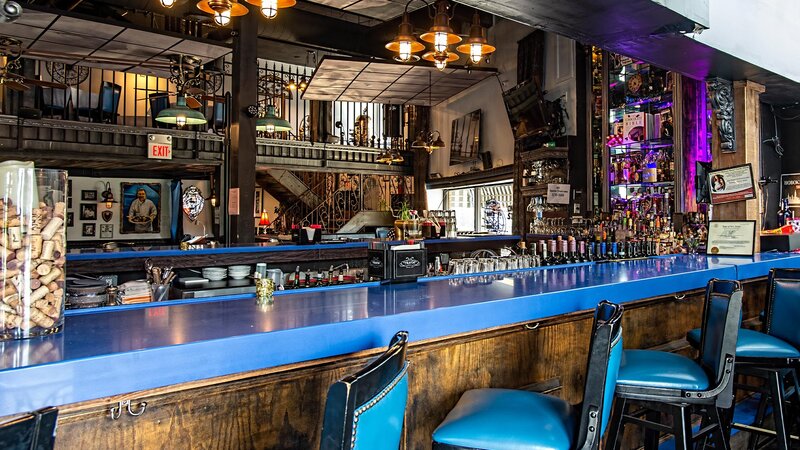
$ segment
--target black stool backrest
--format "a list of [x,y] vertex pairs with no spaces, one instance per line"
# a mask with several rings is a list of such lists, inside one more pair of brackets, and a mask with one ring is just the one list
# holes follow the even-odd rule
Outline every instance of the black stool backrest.
[[[706,371],[713,382],[714,386],[721,387],[723,392],[718,398],[718,406],[729,407],[732,400],[733,383],[730,374],[726,374],[725,366],[728,359],[732,362],[735,357],[740,321],[743,294],[741,285],[738,281],[711,279],[707,285],[702,323],[702,336],[699,361]],[[728,385],[722,387],[723,382]]]
[[54,448],[56,423],[58,414],[58,409],[51,407],[47,407],[0,424],[0,449],[7,450],[49,450]]
[[771,269],[769,275],[765,312],[765,332],[800,348],[800,328],[797,323],[800,318],[800,269]]
[[[408,332],[400,331],[392,339],[386,352],[379,356],[360,371],[333,384],[329,389],[325,409],[320,449],[325,450],[339,450],[364,447],[365,443],[357,446],[357,439],[380,433],[379,438],[387,444],[387,448],[399,448],[388,443],[395,442],[399,445],[400,434],[402,430],[402,420],[407,394],[407,363],[405,358],[408,338]],[[383,402],[394,402],[381,412],[396,416],[399,412],[399,429],[396,422],[381,424],[372,421],[368,424],[363,419],[358,423],[359,414],[366,415],[367,410]],[[389,391],[393,391],[397,387],[398,392],[392,394],[402,394],[393,398]],[[354,434],[357,424],[359,433]]]
[[576,447],[582,449],[597,449],[610,415],[623,348],[622,341],[622,325],[621,321],[624,307],[604,300],[599,303],[595,311],[592,336],[590,342],[583,402],[581,406],[580,426]]

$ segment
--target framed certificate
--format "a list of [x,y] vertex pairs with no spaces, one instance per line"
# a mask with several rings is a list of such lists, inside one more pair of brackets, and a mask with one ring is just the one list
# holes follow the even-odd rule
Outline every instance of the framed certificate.
[[709,222],[707,249],[707,255],[714,255],[737,256],[752,256],[754,253],[754,247],[756,231],[756,221],[736,221],[718,220]]
[[756,198],[756,194],[753,177],[752,168],[751,164],[746,164],[738,166],[716,170],[708,172],[708,181],[710,189],[710,196],[711,204],[717,204],[749,200]]

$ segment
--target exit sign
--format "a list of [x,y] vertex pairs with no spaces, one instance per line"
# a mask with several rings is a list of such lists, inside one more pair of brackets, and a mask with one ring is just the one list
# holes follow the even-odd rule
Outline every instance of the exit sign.
[[150,134],[148,137],[148,159],[164,159],[168,160],[172,159],[172,147],[171,136],[165,135]]

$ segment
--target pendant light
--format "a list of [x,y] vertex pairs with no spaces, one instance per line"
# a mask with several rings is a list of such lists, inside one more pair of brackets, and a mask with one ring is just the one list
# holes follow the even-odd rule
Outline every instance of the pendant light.
[[468,55],[471,61],[475,64],[479,64],[485,55],[493,53],[497,49],[493,46],[489,45],[486,36],[486,28],[481,25],[479,12],[474,13],[469,37],[464,44],[458,46],[456,50],[461,53]]
[[377,163],[383,163],[389,165],[396,163],[400,163],[404,161],[404,157],[395,149],[388,149],[380,154],[376,160]]
[[234,0],[203,0],[196,4],[198,9],[213,16],[216,24],[220,26],[225,26],[229,24],[232,18],[246,15],[249,11],[246,6],[240,4]]
[[438,70],[443,71],[446,67],[449,62],[453,62],[458,60],[459,58],[457,54],[450,52],[445,51],[443,52],[428,52],[423,55],[422,59],[428,61],[434,62],[435,66]]
[[413,34],[413,26],[410,22],[408,12],[408,6],[411,2],[410,0],[406,5],[398,31],[394,39],[384,46],[389,50],[398,54],[393,58],[399,62],[408,62],[412,60],[419,60],[418,56],[413,54],[425,50],[425,46],[419,42]]
[[436,11],[432,27],[425,33],[420,36],[420,40],[433,44],[435,52],[443,53],[447,51],[449,45],[460,43],[463,38],[454,33],[450,25],[450,21],[451,17],[448,13],[449,5],[447,0],[437,0],[435,5]]
[[296,0],[244,0],[248,3],[259,7],[263,16],[269,19],[273,19],[277,16],[279,8],[280,9],[292,7],[296,5]]
[[200,112],[187,107],[186,102],[186,97],[183,95],[178,95],[175,106],[160,111],[155,120],[158,122],[169,124],[174,124],[180,127],[187,125],[198,125],[207,123],[207,120],[204,115]]
[[256,124],[256,129],[259,131],[263,131],[269,133],[288,131],[292,130],[291,124],[286,120],[279,117],[276,113],[276,109],[274,105],[268,105],[266,108],[266,113],[264,117],[257,119]]
[[161,6],[168,9],[173,7],[175,4],[177,0],[160,0],[160,2]]

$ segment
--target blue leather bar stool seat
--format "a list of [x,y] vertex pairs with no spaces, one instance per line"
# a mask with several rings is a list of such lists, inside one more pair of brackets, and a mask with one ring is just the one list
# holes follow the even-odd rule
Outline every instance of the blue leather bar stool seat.
[[7,450],[50,450],[54,448],[56,426],[58,411],[55,407],[47,407],[12,419],[7,422],[0,424],[0,448]]
[[402,330],[393,337],[386,351],[358,372],[335,383],[329,388],[325,409],[320,449],[325,450],[342,450],[346,449],[369,450],[398,450],[401,441],[408,391],[408,363],[406,359],[406,350],[408,339],[408,333]]
[[453,449],[475,449],[508,450],[512,449],[565,450],[581,448],[597,448],[605,429],[611,406],[616,378],[622,351],[621,317],[624,309],[620,306],[603,300],[595,311],[583,403],[575,406],[559,398],[533,392],[507,389],[476,389],[465,392],[456,405],[433,433],[433,446],[434,450]]
[[[763,431],[741,424],[730,425],[751,432],[749,447],[754,449],[758,444],[758,435],[775,436],[779,448],[788,450],[790,440],[785,403],[787,395],[795,397],[796,403],[800,404],[800,387],[798,381],[796,368],[800,367],[800,328],[798,324],[800,317],[800,269],[771,269],[769,275],[765,308],[762,318],[764,325],[763,331],[740,329],[736,349],[736,360],[735,373],[765,380],[766,387],[743,384],[735,384],[736,389],[758,392],[761,394],[756,420],[757,427],[762,430],[768,404],[772,406],[775,431],[768,430]],[[691,345],[697,348],[702,334],[698,328],[687,333],[687,339]]]
[[[729,430],[721,418],[720,410],[729,408],[733,401],[733,389],[732,376],[742,300],[742,290],[739,281],[723,281],[714,279],[709,282],[706,290],[700,356],[697,361],[672,353],[644,350],[624,350],[617,380],[616,399],[606,449],[620,449],[625,423],[632,423],[645,427],[645,450],[658,448],[659,431],[675,434],[675,449],[688,450],[696,438],[714,436],[715,448],[728,449]],[[701,429],[693,436],[691,416],[693,412],[703,417]],[[672,415],[672,426],[667,426],[659,420],[663,412]],[[627,411],[632,406],[638,407],[635,411]]]

